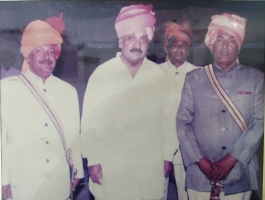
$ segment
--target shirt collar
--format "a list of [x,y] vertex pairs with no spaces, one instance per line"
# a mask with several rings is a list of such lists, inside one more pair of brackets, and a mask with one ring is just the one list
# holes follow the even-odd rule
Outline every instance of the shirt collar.
[[[36,75],[29,69],[29,71],[28,69],[26,73],[33,81],[43,84],[43,82],[42,78]],[[45,84],[49,83],[47,84],[54,82],[55,80],[54,76],[52,74],[46,79]]]
[[187,64],[187,61],[186,61],[181,65],[177,67],[172,64],[170,60],[167,61],[169,67],[167,68],[171,70],[169,71],[172,71],[176,73],[180,73],[181,72],[185,69],[185,65]]
[[225,73],[230,72],[238,68],[238,69],[242,67],[242,65],[241,65],[236,62],[234,65],[233,65],[225,72],[219,67],[217,66],[213,63],[213,68],[215,72],[218,72]]

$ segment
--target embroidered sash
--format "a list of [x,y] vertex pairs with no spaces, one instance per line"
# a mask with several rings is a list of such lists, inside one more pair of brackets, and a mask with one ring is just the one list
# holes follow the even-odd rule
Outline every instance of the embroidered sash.
[[[62,125],[60,120],[55,111],[52,107],[49,102],[42,93],[38,91],[38,87],[35,85],[33,81],[30,81],[30,79],[26,74],[22,74],[18,76],[21,80],[27,87],[38,101],[55,126],[60,136],[63,146],[67,160],[71,170],[71,182],[73,183],[75,175],[77,172],[76,168],[74,166],[72,158],[72,150],[69,148],[67,148],[66,142]],[[71,195],[72,197],[72,192]]]
[[245,120],[240,112],[236,106],[229,97],[224,90],[217,79],[213,70],[213,68],[211,64],[209,66],[205,66],[206,73],[213,88],[220,99],[224,105],[230,113],[240,128],[243,132],[247,129],[247,124]]

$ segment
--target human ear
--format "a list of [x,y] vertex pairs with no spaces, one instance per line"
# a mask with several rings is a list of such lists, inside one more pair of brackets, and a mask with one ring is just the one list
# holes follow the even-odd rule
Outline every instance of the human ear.
[[118,41],[118,44],[119,48],[122,48],[123,44],[123,41],[121,37]]

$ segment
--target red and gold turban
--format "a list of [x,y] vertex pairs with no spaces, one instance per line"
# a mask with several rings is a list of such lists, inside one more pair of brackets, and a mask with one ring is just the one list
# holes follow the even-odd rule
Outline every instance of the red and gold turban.
[[152,12],[152,8],[153,8],[151,4],[147,5],[139,4],[137,5],[133,5],[122,8],[119,14],[116,19],[115,24],[115,28],[119,39],[124,36],[135,32],[140,30],[145,29],[148,35],[148,39],[152,41],[154,30],[155,30],[154,25],[156,21],[155,17],[154,16],[155,12]]
[[217,37],[220,30],[224,31],[233,36],[234,36],[237,42],[239,50],[240,50],[244,40],[246,24],[246,20],[243,18],[233,14],[222,13],[224,14],[219,15],[215,15],[211,17],[212,20],[209,25],[207,35],[206,33],[205,40],[205,44],[211,49]]
[[164,43],[164,47],[166,47],[168,43],[168,39],[173,36],[178,37],[186,41],[190,47],[192,32],[187,24],[183,23],[184,24],[178,24],[172,21],[169,21],[165,23]]
[[[36,20],[30,23],[29,23],[27,27],[26,27],[22,36],[20,52],[23,54],[24,58],[28,57],[29,55],[36,47],[44,45],[48,45],[52,44],[56,45],[56,53],[58,57],[59,57],[61,49],[61,45],[63,41],[63,40],[59,32],[53,28],[47,22],[39,20]],[[24,60],[21,72],[22,73],[26,72],[29,68],[29,67],[28,63]],[[62,20],[61,23],[63,23]]]

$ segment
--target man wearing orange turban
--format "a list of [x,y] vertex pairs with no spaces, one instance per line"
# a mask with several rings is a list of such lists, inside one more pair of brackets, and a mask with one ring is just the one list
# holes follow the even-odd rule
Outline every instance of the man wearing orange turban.
[[[65,141],[61,140],[61,134],[54,122],[42,105],[23,81],[22,76],[14,76],[1,81],[1,113],[2,127],[1,131],[2,139],[2,154],[3,158],[2,173],[2,199],[12,198],[13,200],[24,199],[32,199],[45,200],[49,199],[58,200],[64,200],[69,198],[70,194],[70,190],[73,190],[83,176],[82,160],[79,148],[79,110],[77,94],[75,89],[67,83],[53,76],[52,73],[56,64],[56,60],[60,54],[60,48],[62,41],[60,33],[45,22],[40,20],[37,20],[32,22],[26,27],[21,39],[21,52],[25,59],[23,66],[22,73],[30,83],[44,101],[53,112],[55,118],[61,126]],[[77,171],[76,177],[70,185],[69,167],[63,146],[65,145],[72,150],[72,160]]]
[[156,20],[152,11],[152,5],[133,5],[122,8],[116,19],[115,27],[119,39],[118,44],[121,49],[121,53],[117,53],[116,57],[104,63],[97,68],[90,77],[86,91],[84,101],[81,129],[82,143],[82,155],[88,159],[88,169],[90,176],[89,187],[96,200],[159,200],[163,198],[164,181],[171,168],[173,156],[177,146],[175,131],[175,121],[168,120],[170,112],[167,101],[168,95],[168,84],[164,70],[160,67],[146,58],[147,51],[149,44],[153,38],[154,26]]
[[238,15],[224,13],[224,14],[213,16],[209,26],[205,39],[205,43],[209,48],[213,56],[213,63],[205,68],[196,69],[187,73],[182,92],[182,99],[177,114],[177,132],[184,163],[186,167],[186,184],[188,195],[190,200],[207,200],[211,199],[230,200],[249,200],[251,196],[251,190],[258,190],[257,177],[257,173],[258,165],[255,153],[261,141],[264,130],[264,73],[254,68],[245,66],[237,62],[237,58],[244,40],[246,20]]
[[[164,49],[167,54],[167,58],[168,60],[160,65],[166,72],[168,76],[170,83],[170,95],[172,96],[172,100],[175,106],[171,108],[172,120],[175,122],[177,112],[181,97],[181,93],[185,78],[186,73],[196,68],[195,66],[186,61],[189,54],[192,34],[188,24],[188,20],[183,16],[183,18],[179,19],[177,23],[173,21],[169,21],[165,23],[164,44]],[[175,154],[173,163],[174,169],[175,178],[177,189],[178,199],[187,200],[188,198],[185,186],[185,170],[183,164],[181,152],[179,148]],[[167,199],[167,191],[166,189],[164,199]],[[178,140],[177,135],[176,136],[176,140]]]

